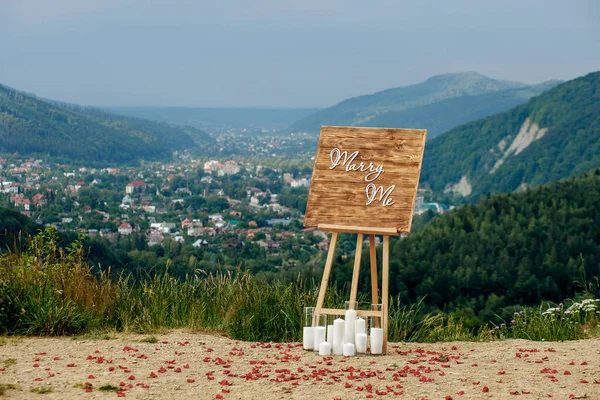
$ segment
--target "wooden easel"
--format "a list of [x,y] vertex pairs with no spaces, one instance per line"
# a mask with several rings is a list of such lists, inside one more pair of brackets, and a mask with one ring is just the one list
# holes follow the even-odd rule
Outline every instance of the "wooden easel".
[[363,310],[356,310],[358,316],[367,317],[381,317],[383,332],[383,353],[387,354],[389,285],[389,236],[399,235],[396,228],[375,228],[326,224],[319,224],[318,228],[323,231],[327,231],[332,233],[318,298],[314,313],[316,322],[321,314],[344,316],[346,310],[322,308],[328,284],[337,242],[338,234],[342,232],[358,234],[357,241],[351,287],[350,302],[356,301],[358,289],[358,284],[362,252],[363,240],[365,234],[369,236],[372,303],[379,304],[378,280],[375,239],[375,235],[383,235],[382,274],[381,311]]

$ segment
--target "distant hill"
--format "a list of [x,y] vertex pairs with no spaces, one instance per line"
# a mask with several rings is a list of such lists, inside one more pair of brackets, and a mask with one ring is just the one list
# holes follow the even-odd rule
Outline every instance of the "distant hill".
[[175,124],[191,126],[212,132],[221,132],[230,129],[247,129],[251,131],[258,131],[262,129],[273,130],[282,130],[294,122],[317,111],[317,108],[219,108],[197,107],[109,107],[109,111],[124,115]]
[[[319,132],[321,125],[350,125],[357,126],[425,128],[429,130],[428,140],[462,123],[507,110],[552,86],[555,82],[532,86],[521,83],[496,80],[474,72],[437,75],[423,82],[413,85],[385,90],[374,94],[361,96],[345,100],[331,107],[319,111],[291,125],[288,130],[294,132]],[[483,98],[477,95],[489,94]]]
[[436,192],[452,193],[474,199],[487,192],[508,191],[533,186],[580,174],[593,168],[600,167],[600,72],[595,72],[554,87],[529,101],[506,112],[460,126],[435,139],[426,147],[421,175],[421,184],[428,186]]
[[430,140],[459,125],[502,112],[506,111],[525,102],[529,99],[557,85],[558,80],[537,85],[514,89],[503,90],[477,95],[456,97],[435,102],[424,106],[416,107],[401,111],[390,111],[375,117],[367,122],[369,126],[378,127],[422,127],[428,129],[427,140]]
[[98,109],[88,108],[40,99],[36,97],[5,86],[0,85],[0,152],[17,152],[24,155],[40,155],[73,161],[130,163],[140,159],[163,159],[169,157],[174,150],[193,147],[198,143],[208,145],[215,143],[213,139],[203,132],[193,128],[174,127],[167,124],[116,115]]

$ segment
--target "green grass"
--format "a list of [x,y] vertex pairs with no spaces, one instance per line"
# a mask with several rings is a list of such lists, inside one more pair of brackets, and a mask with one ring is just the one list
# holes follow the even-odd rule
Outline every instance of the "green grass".
[[3,361],[3,364],[4,368],[7,368],[17,363],[16,359],[12,358],[8,358]]
[[39,386],[41,387],[31,388],[30,391],[34,393],[43,394],[52,392],[52,387],[48,386]]
[[113,385],[107,384],[106,384],[99,387],[98,390],[106,392],[118,391],[119,389],[119,387]]
[[[55,235],[52,230],[46,230],[31,240],[27,251],[0,255],[0,297],[6,300],[3,304],[5,310],[0,313],[0,334],[21,335],[75,335],[75,339],[111,339],[109,332],[119,331],[149,334],[141,341],[151,343],[158,341],[152,334],[169,329],[182,328],[223,333],[240,340],[289,342],[301,340],[302,307],[315,305],[318,293],[317,286],[299,279],[295,282],[276,281],[269,283],[239,271],[207,275],[200,273],[178,280],[166,274],[147,277],[144,281],[134,281],[132,277],[124,274],[111,280],[108,273],[93,274],[85,261],[81,244],[77,242],[66,249],[57,248]],[[569,314],[550,316],[546,313],[546,307],[525,308],[515,321],[506,321],[504,325],[476,328],[466,326],[464,319],[440,314],[423,314],[423,301],[416,304],[404,305],[392,297],[390,303],[388,332],[390,341],[423,342],[466,340],[489,340],[511,338],[522,338],[534,340],[567,340],[583,338],[599,334],[597,314]],[[325,307],[342,308],[348,294],[331,286],[327,292]],[[367,298],[359,298],[359,304],[370,304]]]
[[5,395],[7,390],[17,390],[19,389],[17,385],[13,384],[0,384],[0,396],[4,396]]

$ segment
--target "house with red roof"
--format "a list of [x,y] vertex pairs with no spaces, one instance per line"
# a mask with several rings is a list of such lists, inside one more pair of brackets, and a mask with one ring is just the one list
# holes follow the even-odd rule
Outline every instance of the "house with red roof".
[[123,222],[118,228],[118,232],[122,235],[128,235],[132,233],[132,226],[127,222]]
[[39,193],[34,196],[33,195],[32,202],[33,204],[39,206],[43,206],[47,205],[47,199],[43,194],[39,194]]
[[142,180],[136,180],[131,182],[126,185],[126,192],[127,194],[140,193],[144,192],[146,188],[146,183]]

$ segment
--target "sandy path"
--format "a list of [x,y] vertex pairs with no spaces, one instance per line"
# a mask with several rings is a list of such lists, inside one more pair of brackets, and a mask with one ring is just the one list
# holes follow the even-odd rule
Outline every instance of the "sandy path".
[[[295,344],[267,344],[240,342],[219,336],[177,331],[156,336],[158,343],[141,342],[148,336],[130,335],[116,335],[110,340],[74,340],[70,338],[4,338],[0,347],[0,385],[15,385],[4,390],[4,398],[83,399],[116,398],[120,396],[139,399],[361,399],[368,398],[433,399],[511,399],[582,398],[600,400],[600,339],[582,341],[550,343],[515,340],[487,343],[462,342],[430,344],[390,344],[390,355],[347,358],[342,357],[324,358],[303,350]],[[102,385],[111,385],[123,390],[109,392],[98,390]],[[49,387],[51,391],[42,395],[31,390]],[[92,385],[91,391],[85,392],[86,382]]]

